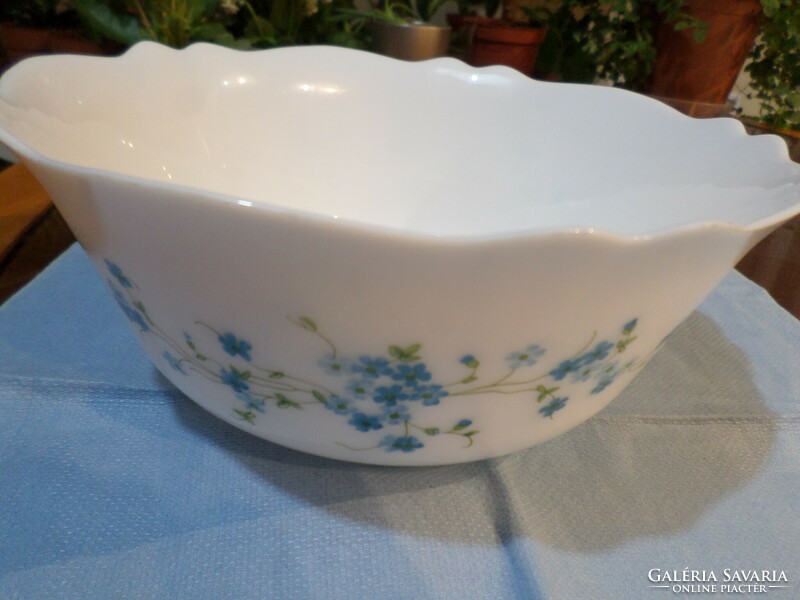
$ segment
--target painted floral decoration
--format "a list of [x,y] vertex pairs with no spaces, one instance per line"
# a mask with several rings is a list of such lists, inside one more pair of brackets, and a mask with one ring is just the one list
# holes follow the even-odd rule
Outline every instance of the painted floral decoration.
[[480,359],[467,352],[456,360],[466,372],[459,380],[444,382],[436,377],[422,357],[422,344],[388,345],[384,355],[344,354],[309,316],[289,317],[290,323],[317,338],[322,349],[316,365],[320,372],[332,375],[338,385],[332,386],[257,364],[258,350],[237,333],[219,330],[204,321],[195,321],[197,332],[184,332],[182,339],[176,339],[160,328],[138,297],[138,286],[114,263],[106,260],[110,287],[123,312],[142,334],[158,338],[165,344],[162,356],[166,365],[180,376],[205,378],[229,390],[234,416],[252,425],[272,408],[295,410],[328,410],[359,432],[385,432],[377,445],[355,447],[339,443],[350,450],[382,449],[388,452],[413,452],[425,448],[425,439],[437,436],[450,436],[464,440],[464,448],[472,447],[479,432],[478,426],[467,413],[454,423],[429,423],[425,408],[475,395],[528,395],[532,404],[532,417],[553,419],[568,406],[573,393],[587,386],[591,395],[602,394],[622,373],[641,367],[643,362],[636,359],[623,360],[621,356],[636,339],[637,318],[623,324],[617,340],[596,340],[596,334],[574,355],[552,362],[549,369],[536,368],[547,355],[546,349],[534,343],[505,355],[506,372],[498,378],[489,379],[482,376]]

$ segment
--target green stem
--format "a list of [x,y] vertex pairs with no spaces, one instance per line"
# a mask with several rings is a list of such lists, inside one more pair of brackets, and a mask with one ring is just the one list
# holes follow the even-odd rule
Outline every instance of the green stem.
[[145,29],[152,40],[157,41],[157,36],[156,32],[151,23],[149,18],[140,1],[141,0],[134,0],[134,5],[135,9],[138,13],[141,21]]
[[311,324],[315,326],[313,329],[308,326],[301,321],[288,317],[286,318],[295,325],[310,332],[314,334],[322,340],[330,347],[332,354],[333,358],[337,357],[338,353],[337,349],[334,343],[328,337],[323,334],[316,328],[316,324]]
[[450,396],[458,396],[473,395],[483,393],[515,394],[535,390],[535,388],[523,389],[510,389],[504,390],[495,388],[504,387],[516,387],[535,383],[549,376],[549,372],[534,378],[522,381],[513,382],[502,379],[497,382],[451,393]]
[[[270,374],[280,373],[283,375],[280,379],[286,379],[303,384],[312,389],[308,390],[300,388],[294,388],[294,391],[301,391],[306,393],[310,393],[315,389],[321,390],[333,396],[334,392],[328,388],[311,381],[289,375],[277,370],[264,368],[253,365],[253,369]],[[271,379],[268,381],[277,383],[276,379]]]
[[573,359],[578,357],[582,355],[591,345],[597,337],[597,333],[598,332],[594,331],[588,342],[576,353],[572,356]]
[[379,445],[369,446],[371,447],[358,448],[350,446],[341,442],[335,442],[336,444],[337,445],[345,448],[352,451],[364,451],[369,450],[376,449],[380,447]]

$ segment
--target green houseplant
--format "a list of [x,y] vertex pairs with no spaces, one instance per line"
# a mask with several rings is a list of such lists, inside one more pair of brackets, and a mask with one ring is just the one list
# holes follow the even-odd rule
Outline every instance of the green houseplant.
[[750,54],[750,60],[745,69],[751,79],[751,91],[749,95],[757,100],[761,109],[757,115],[747,115],[773,128],[800,132],[800,18],[796,4],[793,0],[762,0],[765,18],[760,33]]
[[552,12],[547,21],[548,35],[542,48],[537,66],[538,73],[549,78],[572,82],[587,83],[603,80],[637,91],[642,91],[656,58],[654,33],[659,20],[666,20],[675,30],[689,30],[701,41],[705,33],[704,24],[682,10],[683,0],[592,0],[588,2],[577,0],[563,0]]
[[226,27],[227,7],[239,9],[235,2],[219,3],[213,0],[76,0],[76,8],[84,24],[93,34],[128,46],[143,40],[153,40],[177,48],[183,47],[194,41],[205,41],[234,46],[236,39]]
[[[716,36],[702,11],[693,10],[694,0],[622,0],[600,1],[563,0],[554,10],[548,21],[548,36],[541,50],[536,70],[538,76],[572,82],[593,82],[604,80],[636,91],[654,93],[653,73],[659,56],[675,51],[662,48],[656,32],[669,28],[689,41],[684,46],[697,51],[708,59],[716,49],[731,54],[729,47],[723,47],[726,35]],[[727,88],[723,86],[722,97],[726,96],[733,83],[731,73],[737,73],[746,56],[745,69],[752,79],[750,95],[760,103],[759,115],[749,115],[773,127],[800,130],[800,22],[796,0],[759,0],[764,16],[757,24],[755,43],[744,41],[745,50],[726,76]],[[704,5],[713,7],[717,0],[707,0]],[[709,59],[712,64],[722,62],[730,57],[721,60]],[[691,58],[677,58],[685,65]]]
[[181,48],[193,42],[202,41],[244,49],[308,43],[328,43],[357,46],[358,41],[346,22],[336,19],[337,5],[347,0],[75,0],[78,13],[88,29],[99,36],[128,46],[142,40],[153,40],[172,47]]

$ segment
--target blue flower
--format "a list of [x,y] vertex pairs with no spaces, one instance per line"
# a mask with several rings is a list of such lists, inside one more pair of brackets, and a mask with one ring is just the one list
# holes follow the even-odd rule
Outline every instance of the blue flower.
[[251,358],[249,353],[252,348],[251,344],[243,340],[238,339],[233,333],[226,333],[218,336],[218,340],[222,345],[225,352],[232,356],[239,355],[246,360],[250,362]]
[[552,418],[553,414],[558,411],[564,408],[567,402],[568,398],[564,397],[555,398],[548,404],[539,409],[539,413],[541,413],[544,417],[548,417]]
[[[613,383],[622,370],[617,361],[607,367],[597,375],[597,385],[591,390],[590,394],[598,394],[605,390],[610,385]],[[629,366],[632,363],[628,363]]]
[[252,395],[251,392],[243,391],[236,394],[237,399],[241,401],[247,409],[253,409],[259,412],[264,412],[266,404],[265,400]]
[[382,415],[381,414],[381,419],[390,424],[395,425],[403,423],[411,419],[407,408],[405,405],[397,405],[395,406],[386,406]]
[[353,414],[348,423],[353,426],[358,430],[363,432],[367,432],[371,430],[378,430],[383,428],[383,426],[380,422],[380,418],[377,416],[372,416],[359,412]]
[[351,367],[351,372],[360,374],[366,377],[376,379],[383,375],[391,375],[393,370],[388,360],[380,357],[374,357],[362,356]]
[[550,371],[549,374],[557,381],[564,379],[569,374],[579,371],[582,366],[580,359],[575,359],[573,360],[565,360],[555,369]]
[[448,391],[443,389],[442,385],[434,384],[433,385],[421,386],[416,390],[415,397],[414,399],[421,399],[423,404],[423,405],[430,406],[439,404],[441,399],[449,395]]
[[427,370],[424,364],[418,363],[414,365],[402,364],[398,366],[396,371],[391,376],[393,380],[403,382],[408,385],[413,387],[417,386],[420,381],[428,381],[431,379],[431,375]]
[[454,427],[455,430],[460,430],[468,427],[473,424],[472,420],[468,419],[461,419]]
[[598,344],[594,349],[580,357],[578,360],[581,361],[582,366],[589,364],[595,361],[603,360],[608,357],[610,350],[614,348],[614,344],[607,341],[605,341]]
[[536,344],[528,346],[524,351],[516,351],[507,356],[506,359],[510,364],[511,368],[515,369],[523,366],[531,366],[536,363],[539,358],[545,354],[545,350]]
[[332,354],[327,354],[323,359],[318,362],[318,365],[324,369],[329,374],[340,376],[348,370],[348,361],[335,356]]
[[411,436],[398,437],[389,435],[384,438],[379,444],[380,447],[385,447],[387,452],[400,451],[407,453],[415,451],[416,449],[423,448],[424,444],[415,437]]
[[382,386],[377,388],[374,393],[373,398],[375,402],[384,404],[388,406],[394,406],[397,402],[407,400],[409,396],[403,391],[403,387],[399,385],[392,385],[390,386]]
[[132,283],[123,273],[121,268],[117,265],[106,259],[105,260],[106,265],[111,275],[116,278],[120,285],[126,288],[132,288]]
[[372,389],[369,382],[358,378],[353,378],[348,383],[345,390],[352,396],[359,399],[363,399],[371,393]]
[[232,368],[230,371],[223,368],[220,371],[221,382],[225,385],[227,385],[233,389],[237,393],[245,391],[249,389],[249,386],[243,377],[243,374],[237,370]]
[[337,395],[331,395],[328,399],[325,405],[327,409],[332,411],[337,414],[342,415],[351,414],[356,411],[353,401]]
[[596,386],[591,390],[590,394],[598,394],[602,392],[616,379],[612,376],[607,376],[601,379],[600,379]]
[[112,285],[112,289],[114,297],[118,304],[129,320],[139,326],[142,332],[149,332],[150,329],[145,319],[139,310],[133,307],[118,289]]
[[173,369],[179,372],[185,376],[187,374],[182,365],[180,360],[175,357],[168,351],[164,351],[163,357]]
[[479,361],[471,354],[467,354],[462,357],[459,362],[470,368],[474,368],[479,365]]
[[579,365],[577,369],[571,373],[571,382],[583,382],[587,381],[593,377],[596,373],[593,366],[589,365],[585,366],[581,366]]

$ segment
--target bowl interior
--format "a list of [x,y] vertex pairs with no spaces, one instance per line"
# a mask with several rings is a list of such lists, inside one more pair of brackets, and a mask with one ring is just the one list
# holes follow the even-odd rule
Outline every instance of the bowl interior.
[[444,237],[501,236],[519,232],[592,228],[628,235],[644,235],[710,221],[746,227],[797,204],[800,169],[789,161],[781,141],[768,135],[751,139],[734,119],[693,120],[653,100],[617,89],[537,82],[504,68],[473,69],[451,58],[411,64],[363,52],[326,47],[292,48],[246,53],[198,43],[181,52],[144,42],[118,58],[58,56],[27,60],[7,73],[0,83],[0,123],[11,146],[22,153],[31,149],[53,160],[167,184],[197,188],[247,204],[259,204],[400,231]]

